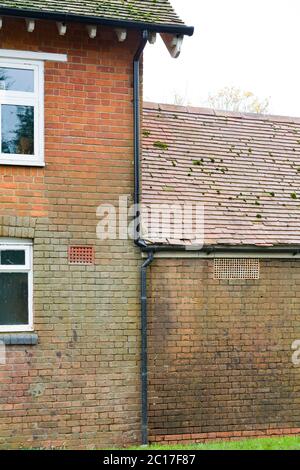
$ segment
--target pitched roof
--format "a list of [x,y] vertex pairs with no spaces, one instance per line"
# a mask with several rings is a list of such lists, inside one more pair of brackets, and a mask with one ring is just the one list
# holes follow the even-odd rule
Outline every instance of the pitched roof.
[[100,20],[104,21],[116,20],[143,25],[143,24],[174,27],[178,29],[182,29],[182,34],[192,34],[192,29],[185,26],[183,22],[175,12],[168,0],[80,0],[76,1],[66,0],[17,0],[4,0],[0,2],[0,14],[5,14],[6,10],[10,10],[11,14],[23,13],[35,17],[47,14],[52,15],[56,15],[57,20],[65,21],[77,18],[93,21]]
[[[154,203],[184,203],[191,202],[204,204],[204,245],[284,246],[289,245],[300,245],[300,119],[250,114],[242,114],[227,112],[216,112],[207,109],[160,105],[146,103],[144,109],[143,136],[143,202],[147,204]],[[150,230],[148,237],[151,242],[157,242],[157,234]],[[183,243],[190,243],[186,238]]]

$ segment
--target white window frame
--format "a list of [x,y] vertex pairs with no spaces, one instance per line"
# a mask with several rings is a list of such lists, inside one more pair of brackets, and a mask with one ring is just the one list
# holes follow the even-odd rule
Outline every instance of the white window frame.
[[[0,164],[9,165],[36,166],[42,167],[45,165],[44,158],[44,61],[38,60],[31,60],[16,58],[0,57],[0,67],[17,68],[22,69],[33,70],[34,74],[34,92],[25,92],[5,90],[0,90]],[[2,133],[1,124],[1,104],[27,106],[34,106],[34,155],[6,154],[1,152]]]
[[28,273],[28,324],[22,325],[0,325],[0,332],[24,332],[33,331],[33,268],[32,245],[31,241],[11,239],[0,239],[0,251],[7,250],[25,250],[25,265],[0,265],[0,273]]

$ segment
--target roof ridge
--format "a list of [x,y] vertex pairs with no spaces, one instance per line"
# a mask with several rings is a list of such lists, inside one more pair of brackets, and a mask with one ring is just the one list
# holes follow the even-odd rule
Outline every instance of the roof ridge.
[[268,114],[250,113],[243,112],[229,111],[215,110],[211,108],[191,106],[185,106],[172,104],[160,103],[149,102],[145,101],[143,105],[144,110],[153,110],[165,112],[173,112],[187,114],[209,115],[217,117],[237,118],[242,119],[276,122],[291,123],[300,124],[300,117],[285,116]]

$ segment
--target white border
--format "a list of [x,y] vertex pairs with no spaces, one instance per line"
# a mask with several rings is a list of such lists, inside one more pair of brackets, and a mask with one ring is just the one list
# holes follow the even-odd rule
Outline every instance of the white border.
[[10,239],[4,238],[0,240],[0,249],[14,249],[18,250],[23,249],[25,250],[25,266],[0,266],[0,272],[20,272],[27,273],[28,275],[28,324],[24,325],[0,325],[0,332],[26,332],[34,330],[33,325],[33,265],[32,246],[32,242],[28,240]]
[[[42,167],[45,165],[44,156],[44,61],[26,61],[26,59],[7,58],[6,60],[0,58],[0,67],[16,67],[24,69],[32,69],[34,72],[34,92],[20,92],[5,90],[0,90],[0,104],[17,105],[28,105],[34,107],[34,155],[30,155],[8,154],[0,153],[0,164],[7,165],[35,166]],[[0,143],[1,141],[1,125],[0,127]],[[1,107],[0,109],[0,116],[1,114]]]
[[16,50],[4,49],[0,49],[0,58],[14,58],[26,60],[34,60],[47,61],[64,62],[68,62],[68,56],[65,54],[61,54],[41,52],[28,51]]

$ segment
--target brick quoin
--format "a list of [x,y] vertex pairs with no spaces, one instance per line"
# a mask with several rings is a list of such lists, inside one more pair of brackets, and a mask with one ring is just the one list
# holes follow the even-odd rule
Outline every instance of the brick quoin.
[[[96,237],[96,207],[102,203],[117,203],[119,195],[133,193],[133,164],[132,59],[140,40],[137,34],[131,31],[125,43],[118,43],[114,31],[101,26],[96,39],[89,39],[84,25],[70,24],[65,37],[58,36],[55,22],[37,21],[35,32],[27,33],[22,19],[6,19],[0,34],[1,48],[68,54],[68,63],[45,62],[45,169],[29,167],[0,166],[0,234],[34,237],[34,325],[39,337],[38,346],[7,346],[7,366],[0,365],[0,448],[38,447],[95,448],[114,445],[123,445],[140,441],[139,318],[138,278],[139,274],[140,254],[131,241],[99,241]],[[91,245],[95,247],[95,266],[69,266],[67,257],[70,244],[75,245]],[[22,227],[23,222],[34,225],[30,232]]]

